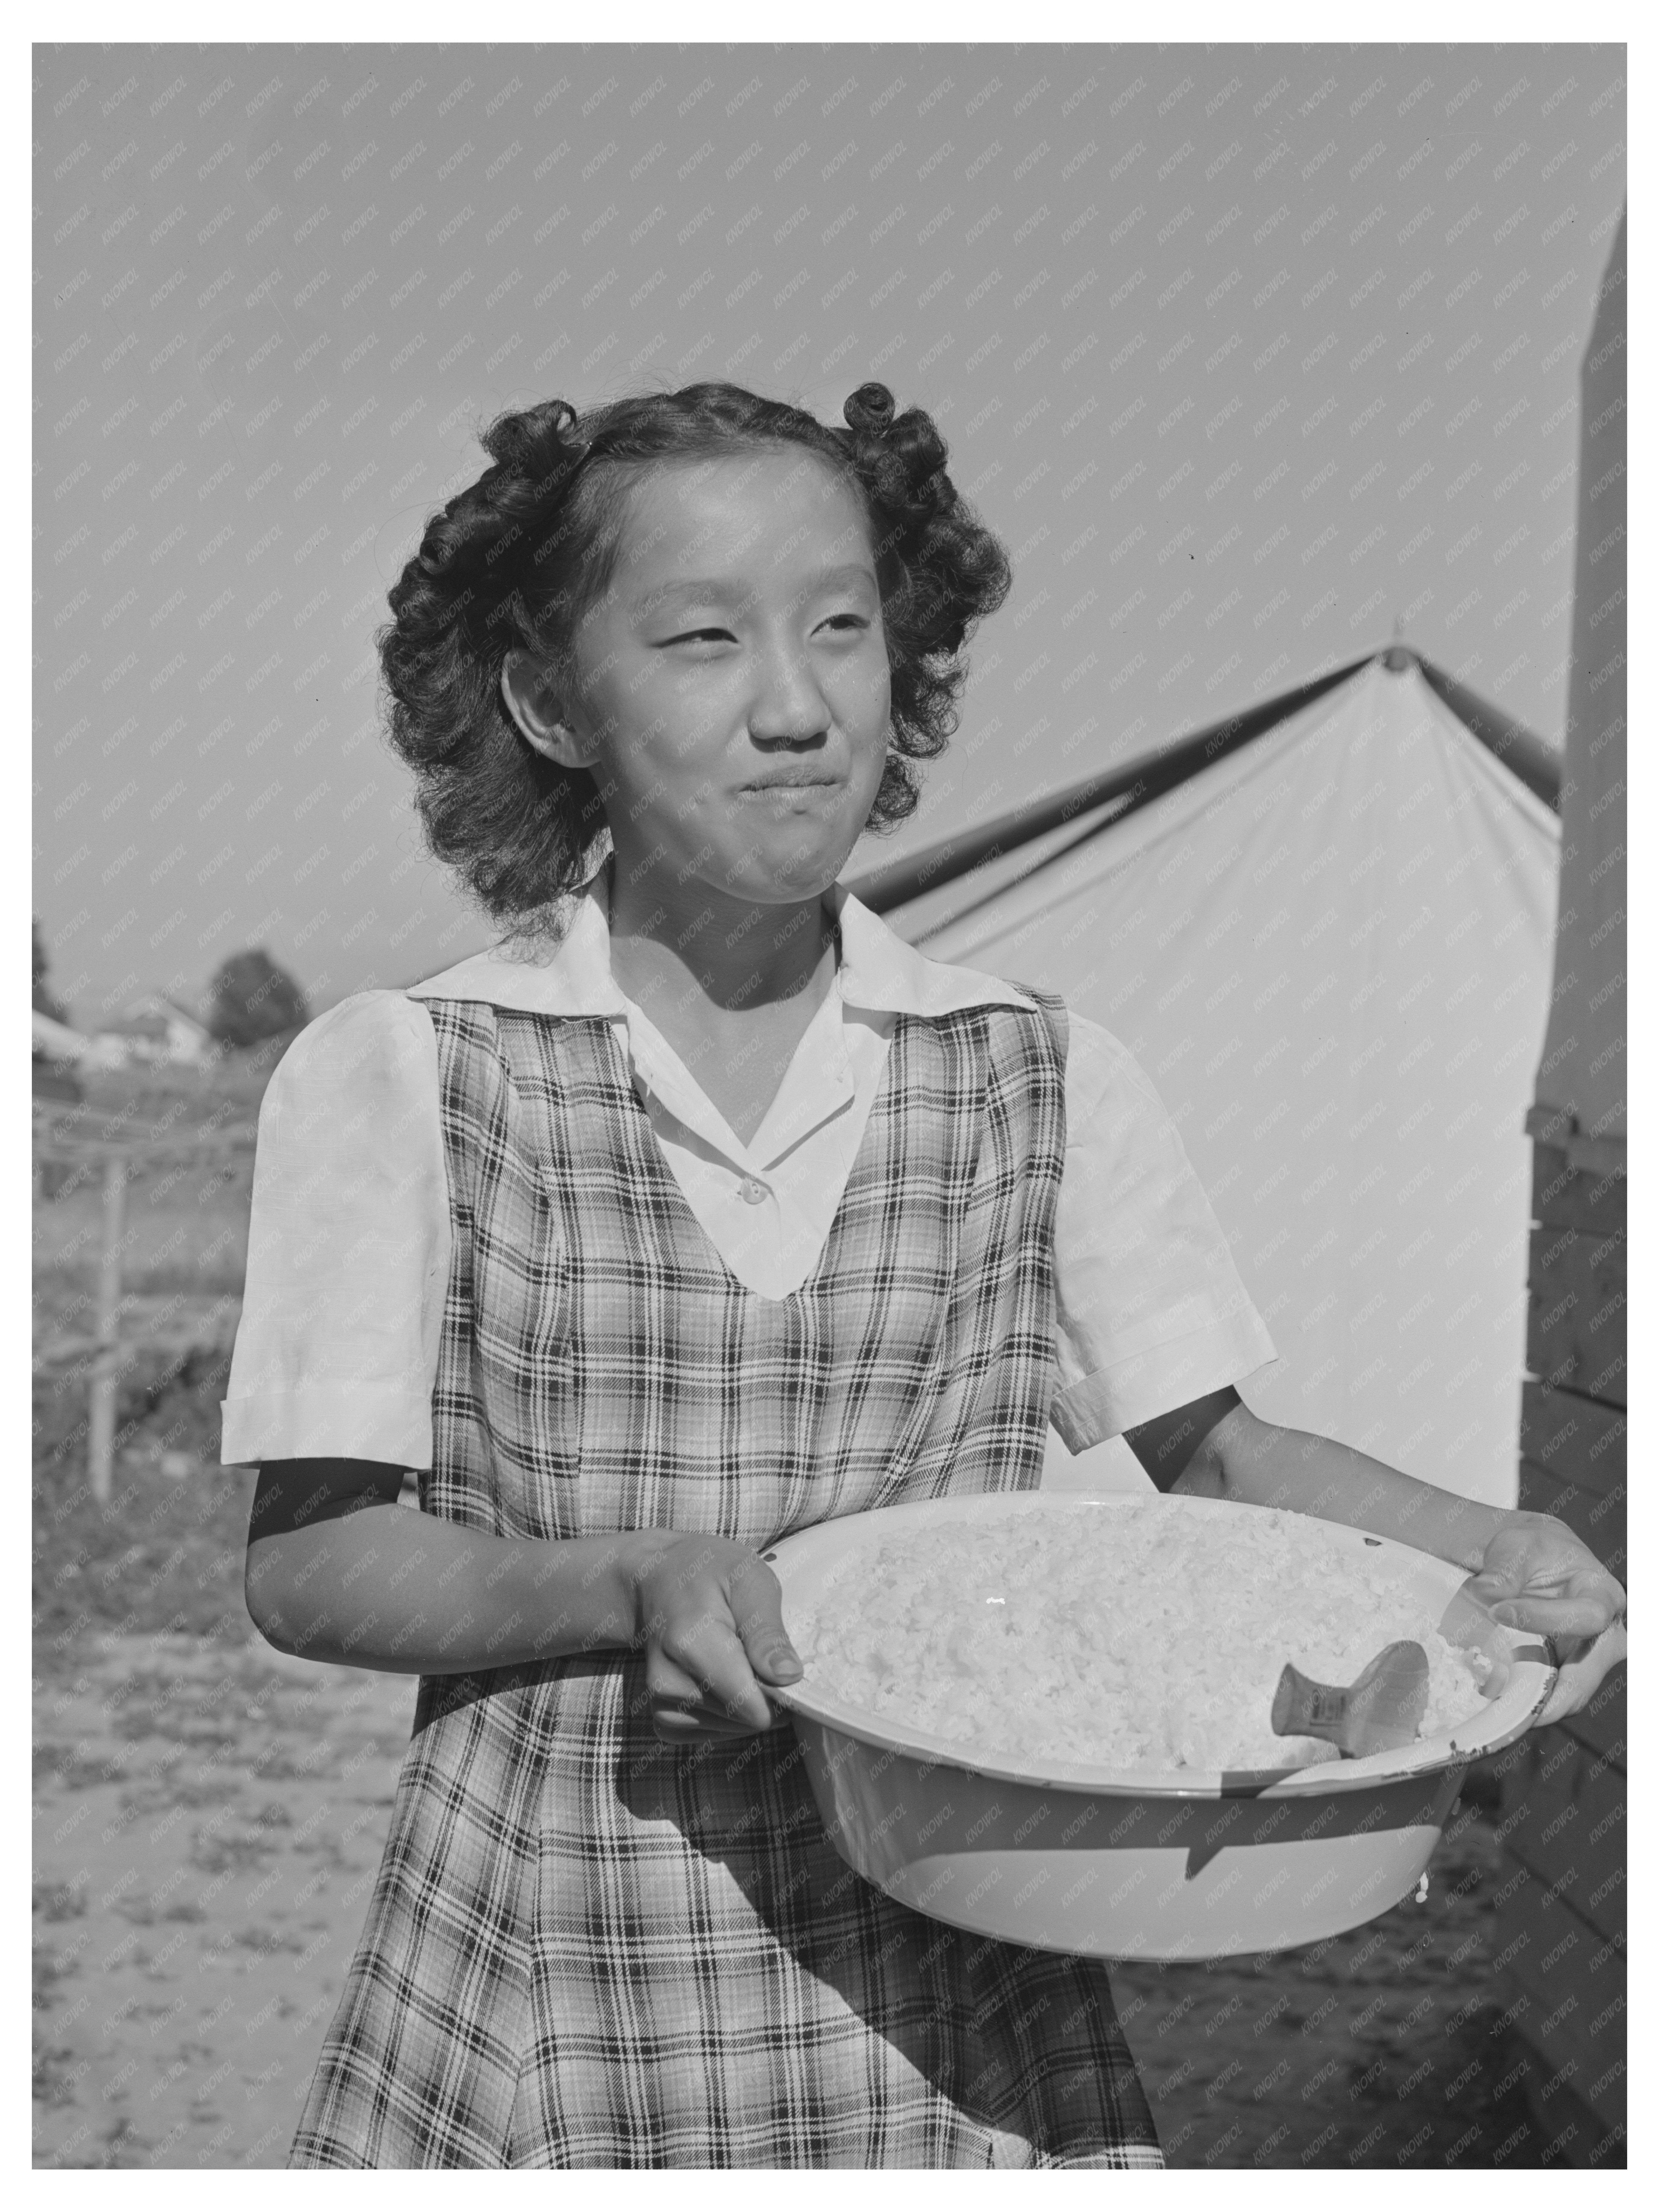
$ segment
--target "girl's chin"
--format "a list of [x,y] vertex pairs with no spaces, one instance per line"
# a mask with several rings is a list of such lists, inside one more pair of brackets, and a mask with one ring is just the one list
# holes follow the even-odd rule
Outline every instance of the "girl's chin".
[[787,841],[756,836],[730,855],[714,855],[689,871],[685,881],[694,877],[733,899],[769,903],[793,899],[805,901],[818,896],[836,880],[857,840],[826,824],[823,834]]

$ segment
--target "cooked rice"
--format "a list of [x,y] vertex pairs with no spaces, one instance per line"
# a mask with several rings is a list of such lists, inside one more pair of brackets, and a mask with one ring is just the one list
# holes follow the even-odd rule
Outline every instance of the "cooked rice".
[[1212,1769],[1306,1765],[1339,1755],[1319,1739],[1275,1736],[1268,1722],[1274,1690],[1286,1661],[1323,1683],[1348,1683],[1386,1644],[1410,1638],[1428,1655],[1431,1691],[1420,1735],[1437,1735],[1477,1711],[1488,1662],[1448,1643],[1385,1559],[1304,1515],[1257,1508],[1184,1510],[1188,1501],[1130,1498],[979,1523],[903,1530],[869,1549],[816,1609],[791,1608],[787,1617],[811,1687],[902,1726],[1022,1762]]

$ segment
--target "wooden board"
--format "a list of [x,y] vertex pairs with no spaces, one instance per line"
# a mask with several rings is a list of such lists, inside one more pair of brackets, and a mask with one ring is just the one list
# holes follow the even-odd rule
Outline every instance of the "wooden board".
[[1521,1456],[1559,1480],[1604,1498],[1623,1489],[1626,1477],[1626,1414],[1624,1408],[1528,1378],[1522,1385],[1520,1439]]
[[1588,1704],[1559,1726],[1588,1748],[1593,1756],[1610,1755],[1614,1764],[1627,1771],[1628,1710],[1626,1668],[1620,1667]]
[[1624,1231],[1626,1220],[1626,1179],[1622,1162],[1617,1168],[1595,1171],[1573,1167],[1565,1147],[1536,1142],[1534,1147],[1532,1210],[1534,1221],[1558,1226],[1575,1226],[1605,1236]]
[[1623,1932],[1626,1913],[1627,1790],[1626,1776],[1609,1753],[1593,1754],[1563,1728],[1535,1730],[1527,1740],[1528,1757],[1506,1776],[1498,1833],[1514,1857],[1576,1910],[1603,1937]]
[[[1589,1753],[1571,1726],[1534,1731],[1505,1754],[1504,1795],[1498,1830],[1515,1865],[1497,1892],[1493,1960],[1502,1979],[1507,2013],[1543,2070],[1530,2087],[1547,2112],[1548,2094],[1566,2084],[1599,2131],[1620,2129],[1626,2123],[1627,2062],[1626,1941],[1628,1896],[1625,1775],[1610,1760]],[[1624,1709],[1623,1692],[1601,1699],[1590,1724],[1601,1730]],[[1571,2107],[1557,2099],[1562,2125]]]
[[1519,1472],[1519,1503],[1522,1509],[1551,1514],[1565,1523],[1620,1581],[1627,1581],[1626,1492],[1622,1485],[1607,1496],[1582,1489],[1522,1459]]
[[[1627,2109],[1627,1969],[1623,1954],[1598,1938],[1565,1905],[1557,1905],[1552,1917],[1502,1929],[1496,1956],[1510,1955],[1503,1972],[1515,2027],[1551,2075],[1563,2075],[1602,2128],[1610,2130],[1625,2126]],[[1519,1936],[1531,1940],[1513,1950]]]
[[1601,1238],[1573,1228],[1539,1226],[1532,1231],[1529,1252],[1527,1358],[1529,1371],[1553,1387],[1569,1389],[1621,1407],[1627,1402],[1626,1247],[1623,1235]]

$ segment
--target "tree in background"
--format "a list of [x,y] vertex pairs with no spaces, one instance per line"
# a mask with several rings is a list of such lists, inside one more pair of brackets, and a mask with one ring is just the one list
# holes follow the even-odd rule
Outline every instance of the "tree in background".
[[243,1049],[299,1030],[307,1020],[307,1001],[299,985],[260,948],[240,952],[224,962],[213,980],[209,1027],[216,1042]]
[[32,1009],[61,1023],[68,1024],[67,1011],[46,984],[49,963],[37,917],[32,921],[33,956],[32,965]]

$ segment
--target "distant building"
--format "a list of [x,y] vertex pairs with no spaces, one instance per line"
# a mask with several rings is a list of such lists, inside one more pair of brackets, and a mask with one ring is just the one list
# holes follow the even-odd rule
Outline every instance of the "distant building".
[[210,1057],[216,1048],[205,1024],[161,993],[151,993],[132,1002],[119,1018],[108,1024],[101,1035],[122,1041],[131,1058],[199,1062]]
[[77,1069],[86,1058],[90,1042],[38,1006],[32,1012],[32,1093],[35,1098],[79,1103],[85,1095]]

